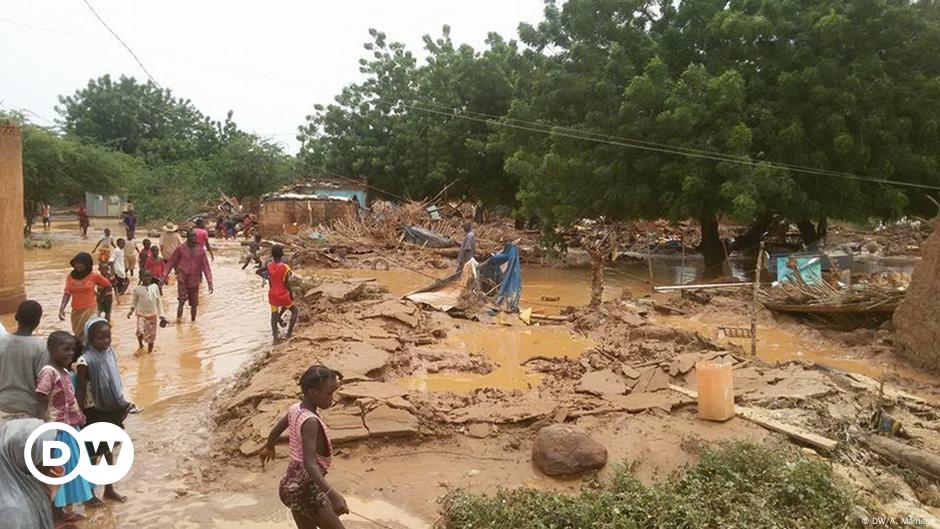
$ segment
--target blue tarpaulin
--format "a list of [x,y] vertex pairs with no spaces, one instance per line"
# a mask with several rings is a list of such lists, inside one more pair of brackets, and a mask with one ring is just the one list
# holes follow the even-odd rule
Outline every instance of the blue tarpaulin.
[[[501,252],[494,255],[482,264],[480,272],[482,276],[498,277],[499,288],[497,300],[497,305],[505,306],[508,310],[513,311],[518,309],[518,305],[521,294],[521,265],[517,245],[508,242]],[[506,269],[502,270],[505,263]]]

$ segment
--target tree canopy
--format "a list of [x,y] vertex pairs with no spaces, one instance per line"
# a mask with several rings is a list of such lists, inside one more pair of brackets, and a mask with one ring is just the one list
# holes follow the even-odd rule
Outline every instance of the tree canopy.
[[822,231],[828,218],[855,220],[923,212],[930,206],[922,189],[879,183],[885,181],[939,186],[940,62],[934,52],[940,42],[940,8],[935,2],[902,0],[821,1],[719,0],[657,1],[639,0],[547,0],[543,22],[519,25],[519,43],[491,35],[483,52],[452,43],[447,27],[439,39],[424,38],[427,58],[422,64],[403,46],[375,30],[366,48],[374,56],[361,62],[366,81],[346,87],[331,106],[317,107],[301,131],[303,163],[368,178],[375,185],[417,196],[430,196],[456,177],[462,192],[485,202],[515,205],[520,215],[541,218],[548,226],[600,215],[614,221],[644,218],[697,219],[703,227],[702,250],[710,267],[725,254],[716,228],[723,217],[747,223],[777,215]]

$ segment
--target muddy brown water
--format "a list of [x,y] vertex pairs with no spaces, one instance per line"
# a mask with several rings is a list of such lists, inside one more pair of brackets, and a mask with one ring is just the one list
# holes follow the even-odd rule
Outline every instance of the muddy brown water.
[[[218,247],[212,267],[216,291],[211,296],[203,286],[197,323],[189,323],[187,306],[183,321],[158,330],[155,352],[150,354],[137,351],[134,320],[126,318],[131,295],[117,299],[112,313],[113,341],[127,395],[143,412],[129,417],[126,426],[138,453],[131,472],[117,487],[131,499],[127,504],[87,512],[91,519],[80,525],[89,528],[142,527],[280,529],[294,526],[270,482],[272,471],[266,475],[250,473],[226,485],[224,494],[208,493],[192,488],[188,479],[201,472],[193,462],[218,456],[210,451],[211,424],[207,410],[213,393],[248,360],[270,345],[270,332],[265,290],[251,270],[241,270],[238,262],[242,255],[240,246],[233,242],[212,242]],[[91,251],[105,226],[111,227],[114,237],[124,235],[117,222],[93,219],[88,239],[81,239],[73,222],[56,222],[51,232],[34,231],[35,238],[51,238],[53,248],[25,250],[27,296],[42,303],[45,313],[38,333],[43,336],[54,330],[71,330],[68,321],[60,322],[57,317],[69,261],[79,251]],[[429,526],[426,522],[378,498],[346,497],[353,510],[397,529],[421,529]],[[175,320],[176,285],[172,284],[164,288],[165,309],[171,321]],[[349,519],[348,528],[376,527],[363,520]],[[15,326],[12,314],[3,314],[0,319],[11,331]]]

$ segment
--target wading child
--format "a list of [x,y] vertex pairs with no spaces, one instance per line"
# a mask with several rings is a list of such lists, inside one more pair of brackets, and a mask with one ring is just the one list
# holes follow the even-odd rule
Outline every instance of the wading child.
[[98,252],[99,262],[109,262],[111,252],[115,245],[114,239],[111,236],[111,232],[109,228],[104,228],[104,235],[96,244],[92,252],[93,253]]
[[146,270],[140,273],[140,284],[133,291],[131,308],[126,317],[130,318],[136,312],[137,318],[136,334],[141,351],[146,341],[148,352],[153,352],[159,318],[160,322],[165,319],[163,308],[162,298],[159,291],[159,287],[154,283],[153,276]]
[[290,311],[291,315],[286,335],[287,339],[291,337],[299,312],[298,308],[294,304],[290,281],[291,268],[283,260],[284,248],[280,245],[273,245],[272,250],[272,260],[267,266],[268,278],[270,286],[268,296],[271,312],[271,325],[274,341],[278,342],[278,327],[282,322],[281,317],[286,311]]
[[90,226],[90,222],[89,217],[85,208],[81,206],[78,211],[78,215],[80,231],[82,235],[82,238],[87,238],[87,232]]
[[129,239],[124,249],[125,259],[125,267],[128,277],[134,276],[139,257],[139,250],[135,241]]
[[99,285],[97,288],[97,305],[98,315],[103,317],[110,322],[113,303],[114,289],[113,283],[115,279],[110,267],[110,263],[102,261],[99,265],[99,274],[109,283],[107,286]]
[[145,268],[152,276],[158,287],[161,297],[163,293],[164,278],[166,270],[166,262],[160,256],[160,250],[159,246],[153,245],[150,249],[150,254],[146,262]]
[[149,258],[151,254],[151,241],[148,239],[144,239],[142,242],[142,248],[139,254],[138,259],[138,266],[139,270],[143,271],[146,267],[146,263]]
[[259,269],[263,264],[259,254],[262,240],[261,235],[255,235],[253,239],[247,243],[247,253],[242,267],[243,271],[250,263],[254,262]]
[[[87,323],[85,332],[86,340],[82,354],[76,362],[76,398],[86,418],[86,426],[100,422],[106,422],[124,428],[123,422],[133,406],[124,399],[122,384],[115,354],[111,347],[111,325],[103,318],[94,318]],[[94,465],[103,456],[109,465],[115,464],[112,449],[106,444],[101,444],[96,447],[86,442],[86,449]],[[105,485],[104,498],[125,503],[126,498],[116,492],[113,485]],[[100,500],[93,498],[91,502],[101,504]]]
[[326,482],[325,477],[331,465],[332,447],[329,430],[318,414],[318,409],[327,409],[333,405],[333,394],[339,386],[343,376],[338,372],[320,364],[309,368],[300,378],[302,400],[292,405],[272,430],[260,455],[262,466],[275,458],[275,446],[282,433],[287,429],[289,438],[289,462],[287,470],[280,483],[279,490],[280,499],[291,511],[298,529],[344,529],[343,525],[338,516],[349,512],[345,499]]
[[110,257],[110,262],[114,277],[114,287],[115,291],[119,296],[124,294],[128,288],[129,282],[126,269],[125,255],[124,250],[126,246],[126,241],[122,238],[118,238],[116,243],[117,247],[112,253]]
[[[63,331],[55,331],[49,335],[47,342],[50,363],[40,370],[36,383],[36,393],[41,409],[45,410],[46,421],[63,423],[79,430],[85,425],[85,417],[80,408],[75,394],[73,375],[71,371],[77,339],[69,333]],[[54,499],[54,507],[63,510],[61,518],[66,522],[72,522],[85,518],[72,508],[93,499],[93,486],[80,475],[76,475],[73,479],[62,485],[58,490]],[[71,435],[63,431],[58,431],[55,439],[69,447],[70,457],[64,466],[65,475],[69,473],[78,465],[80,450],[77,440]]]

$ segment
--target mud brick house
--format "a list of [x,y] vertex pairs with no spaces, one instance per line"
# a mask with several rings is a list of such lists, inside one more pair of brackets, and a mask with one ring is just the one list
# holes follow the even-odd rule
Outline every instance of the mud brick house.
[[367,187],[365,183],[334,179],[317,178],[303,180],[261,197],[258,221],[262,237],[269,237],[281,233],[295,233],[305,227],[327,224],[337,219],[355,216],[360,208],[365,208],[368,200]]

